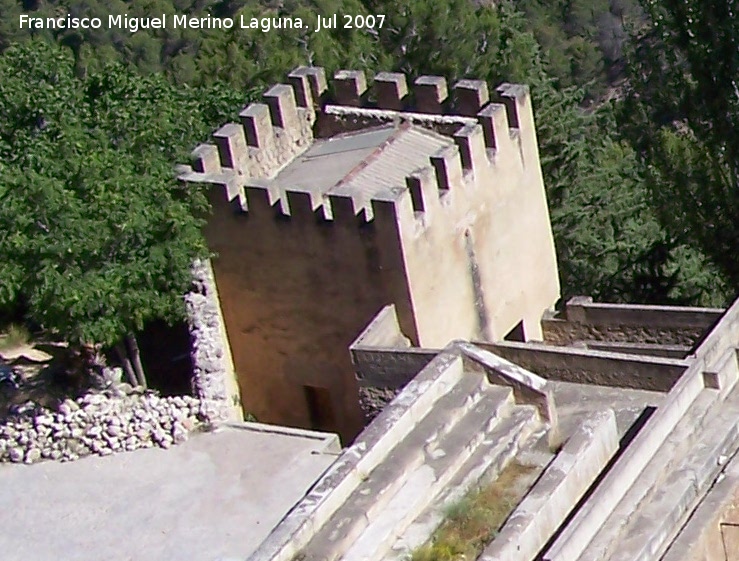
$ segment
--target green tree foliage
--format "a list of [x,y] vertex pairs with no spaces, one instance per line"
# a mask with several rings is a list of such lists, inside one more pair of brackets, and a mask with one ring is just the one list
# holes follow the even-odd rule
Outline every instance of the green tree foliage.
[[613,140],[617,137],[612,104],[602,105],[596,113],[579,110],[577,101],[584,94],[580,91],[547,89],[540,96],[537,115],[540,140],[541,162],[546,181],[564,298],[585,293],[603,301],[675,304],[724,305],[725,297],[723,287],[714,280],[713,271],[701,254],[668,235],[660,225],[651,207],[641,174],[641,167],[629,144]]
[[367,11],[359,0],[317,0],[313,2],[284,1],[279,9],[265,7],[263,2],[249,1],[232,15],[239,20],[250,21],[253,17],[260,21],[265,18],[272,21],[276,18],[300,18],[309,29],[274,28],[267,32],[251,29],[242,29],[236,26],[230,30],[213,34],[203,40],[194,59],[194,65],[198,69],[196,83],[226,82],[241,88],[244,84],[261,89],[284,80],[285,74],[297,66],[305,64],[323,65],[330,73],[340,68],[358,68],[365,69],[377,66],[389,66],[389,61],[379,46],[377,35],[364,29],[352,28],[325,29],[318,33],[314,33],[317,16],[338,13],[367,15]]
[[631,59],[629,88],[621,117],[625,136],[632,144],[644,166],[646,183],[654,210],[670,235],[703,251],[733,287],[739,286],[739,260],[736,256],[736,244],[739,237],[739,138],[736,134],[739,124],[739,23],[733,2],[715,0],[703,2],[663,0],[642,3],[650,24],[639,32]]
[[0,14],[3,14],[0,18],[0,53],[9,46],[11,42],[20,40],[24,35],[19,28],[18,21],[19,16],[22,12],[22,6],[15,0],[0,0]]
[[160,76],[141,77],[116,64],[80,80],[73,75],[73,61],[70,51],[42,42],[34,42],[8,48],[0,58],[0,280],[0,306],[21,300],[31,321],[62,334],[74,345],[113,345],[154,317],[172,320],[184,316],[183,294],[190,284],[189,269],[193,259],[206,253],[197,216],[206,208],[203,193],[177,188],[172,163],[186,158],[186,151],[209,131],[212,122],[232,112],[239,101],[233,93],[215,88],[205,91],[174,87]]
[[622,79],[623,48],[627,37],[624,27],[640,19],[641,15],[636,0],[558,0],[554,2],[541,0],[516,0],[515,5],[527,15],[527,29],[532,31],[542,47],[547,71],[556,81],[559,87],[577,86],[585,89],[587,100],[597,100],[607,93],[608,87]]
[[411,75],[434,74],[445,76],[451,80],[474,76],[494,84],[504,81],[521,81],[539,75],[541,69],[536,41],[525,29],[525,19],[507,2],[481,6],[466,0],[451,0],[441,3],[428,0],[367,0],[371,12],[388,14],[388,22],[380,31],[380,41],[383,48],[391,56],[393,68]]
[[[149,0],[145,1],[101,0],[51,0],[41,3],[33,10],[20,10],[20,0],[0,0],[9,3],[16,13],[24,12],[43,17],[67,12],[75,16],[100,17],[104,24],[101,29],[35,30],[19,32],[17,14],[12,19],[12,29],[6,32],[0,27],[0,50],[12,40],[28,37],[42,37],[69,47],[74,52],[78,74],[99,70],[111,62],[120,62],[135,67],[142,75],[162,71],[175,83],[196,86],[222,82],[241,88],[258,90],[284,78],[284,71],[300,64],[315,62],[333,69],[341,66],[362,68],[381,63],[376,34],[364,29],[332,29],[313,34],[317,14],[368,14],[361,0],[290,0],[282,2],[266,2],[259,0],[218,1],[200,0]],[[131,18],[145,18],[164,14],[169,16],[169,25],[164,29],[140,29],[135,32],[107,26],[109,14],[126,14]],[[197,17],[209,16],[234,19],[236,24],[231,30],[219,29],[174,27],[172,17],[176,14]],[[253,16],[259,20],[286,17],[301,18],[310,29],[272,28],[267,32],[260,29],[242,29],[239,25],[242,17],[248,23]]]

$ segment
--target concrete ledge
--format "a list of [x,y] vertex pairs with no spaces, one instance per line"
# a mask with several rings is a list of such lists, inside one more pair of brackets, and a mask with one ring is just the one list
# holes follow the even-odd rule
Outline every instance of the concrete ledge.
[[619,544],[618,552],[612,557],[612,561],[650,561],[661,556],[704,494],[716,479],[723,468],[722,458],[733,457],[739,444],[739,432],[736,420],[736,413],[734,409],[717,416],[710,422],[713,429],[705,439],[701,439],[690,452],[688,456],[660,485],[659,493],[640,512],[633,525],[634,531],[630,532]]
[[660,561],[683,561],[687,559],[701,560],[720,559],[725,553],[720,527],[720,523],[725,517],[728,510],[735,504],[739,503],[739,461],[735,458],[729,462],[723,477],[718,479],[716,483],[694,511],[686,524],[666,552]]
[[551,380],[666,392],[670,390],[691,364],[691,360],[662,358],[584,349],[567,348],[535,343],[501,342],[497,343],[475,343],[476,346],[486,349],[543,377]]
[[589,297],[573,297],[566,303],[565,314],[568,321],[600,326],[609,325],[616,325],[635,326],[648,325],[653,327],[709,329],[721,316],[725,310],[716,308],[705,308],[682,306],[665,306],[603,303],[595,302]]
[[296,506],[250,557],[248,561],[290,561],[331,517],[357,487],[365,475],[369,473],[386,458],[388,454],[432,408],[435,402],[444,395],[460,380],[464,373],[462,360],[458,353],[451,350],[440,354],[413,380],[404,389],[341,456],[307,495]]
[[491,383],[512,387],[517,402],[534,405],[539,412],[540,416],[548,422],[549,426],[548,434],[550,445],[555,446],[559,444],[559,424],[553,397],[553,392],[546,380],[533,373],[490,352],[470,343],[459,342],[455,344],[466,358],[473,361],[482,367]]
[[[615,544],[621,545],[629,539],[629,535],[645,525],[643,518],[640,525],[634,526],[633,522],[646,510],[650,508],[652,503],[660,500],[660,496],[663,492],[662,486],[667,478],[680,469],[684,459],[692,448],[697,426],[711,415],[711,410],[717,403],[715,392],[703,391],[698,396],[685,414],[657,450],[651,451],[652,457],[619,502],[611,512],[602,526],[597,532],[577,561],[601,561],[607,552],[612,552]],[[652,533],[648,528],[647,533]]]
[[265,434],[272,434],[325,442],[325,452],[339,454],[341,451],[341,444],[337,434],[331,433],[327,433],[310,430],[275,425],[271,425],[253,422],[230,422],[223,425],[234,430],[241,430]]
[[696,350],[695,355],[703,358],[710,369],[713,362],[720,359],[727,348],[734,348],[739,340],[739,301],[737,299],[710,331],[706,333]]
[[619,438],[614,411],[609,409],[589,416],[569,439],[529,493],[514,511],[496,538],[484,551],[479,561],[519,561],[533,559],[544,546],[600,473],[619,447]]

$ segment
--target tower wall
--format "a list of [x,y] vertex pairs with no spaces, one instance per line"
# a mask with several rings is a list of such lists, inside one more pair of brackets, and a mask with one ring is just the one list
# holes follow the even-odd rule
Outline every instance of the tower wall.
[[[358,403],[358,392],[348,348],[367,322],[390,299],[404,303],[405,317],[410,317],[409,302],[398,241],[391,239],[392,229],[379,231],[375,223],[365,223],[337,204],[331,221],[325,220],[320,209],[315,213],[307,195],[292,193],[288,195],[290,216],[283,215],[279,200],[271,206],[266,190],[247,187],[248,212],[228,202],[218,189],[212,191],[213,216],[206,229],[209,247],[219,255],[213,262],[245,409],[264,422],[339,431],[347,442],[364,426]],[[318,389],[318,404],[310,404],[306,387]],[[316,405],[324,409],[323,416],[316,417],[310,408]],[[329,411],[323,399],[331,399]]]
[[540,322],[543,312],[553,306],[559,298],[559,284],[554,246],[538,155],[530,98],[527,89],[522,86],[503,85],[495,92],[501,103],[491,103],[478,113],[479,124],[464,126],[454,136],[458,148],[432,158],[432,165],[425,173],[428,185],[425,189],[424,212],[413,216],[405,214],[401,226],[403,245],[420,343],[424,347],[439,348],[452,337],[500,340],[521,322],[526,339],[542,339]]

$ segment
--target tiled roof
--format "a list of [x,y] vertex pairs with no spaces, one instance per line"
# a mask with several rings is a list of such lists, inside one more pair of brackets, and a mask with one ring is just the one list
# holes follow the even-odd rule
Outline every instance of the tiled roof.
[[278,174],[274,181],[280,189],[311,193],[314,197],[332,194],[350,196],[364,205],[372,198],[393,198],[392,188],[406,188],[405,177],[422,167],[430,165],[429,157],[445,146],[452,144],[452,139],[419,127],[393,125],[339,136],[330,139],[317,141],[305,152]]

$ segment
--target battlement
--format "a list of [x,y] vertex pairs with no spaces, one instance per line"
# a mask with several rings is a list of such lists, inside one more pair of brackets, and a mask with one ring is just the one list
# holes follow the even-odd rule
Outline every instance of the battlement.
[[[485,81],[460,79],[450,90],[444,77],[420,76],[409,89],[405,74],[384,72],[376,74],[370,86],[363,71],[345,70],[335,73],[330,93],[324,69],[317,67],[299,67],[288,75],[288,84],[277,84],[265,92],[262,103],[252,103],[240,112],[240,123],[227,123],[214,133],[214,144],[199,145],[192,153],[192,166],[182,166],[180,179],[187,182],[203,182],[225,186],[227,199],[238,204],[242,210],[269,207],[291,217],[314,214],[323,220],[369,221],[384,215],[396,221],[400,215],[425,225],[443,200],[448,204],[456,198],[453,192],[474,181],[475,176],[498,168],[503,176],[520,175],[527,151],[536,150],[529,90],[521,85],[501,84],[491,96]],[[325,171],[315,163],[333,151],[336,159],[346,159],[345,150],[358,157],[341,176],[322,183],[308,181]],[[306,163],[300,174],[282,172]],[[405,174],[387,173],[387,169],[403,169]],[[533,140],[533,146],[524,146],[523,138]],[[388,129],[387,139],[376,131]],[[343,142],[347,150],[335,149]]]
[[272,177],[285,165],[310,146],[313,140],[312,128],[316,118],[315,104],[319,103],[326,88],[325,76],[322,69],[302,67],[288,75],[289,84],[279,84],[272,87],[263,94],[263,103],[252,103],[239,113],[240,123],[230,123],[223,126],[213,134],[215,144],[200,145],[192,153],[191,166],[182,166],[180,179],[184,181],[211,183],[225,186],[229,201],[238,196],[243,202],[245,187],[248,183]]
[[[407,78],[403,73],[381,72],[375,75],[370,88],[364,71],[355,70],[342,70],[335,74],[333,80],[333,105],[413,113],[465,117],[475,117],[491,100],[487,82],[480,80],[462,79],[451,88],[451,95],[445,78],[438,76],[419,76],[409,89]],[[520,91],[511,91],[510,85],[504,84],[494,92],[494,101],[508,105],[504,98],[527,93],[524,88]],[[515,106],[510,104],[510,110],[516,112]],[[514,114],[510,122],[516,122]]]
[[[321,107],[321,117],[318,123],[318,136],[324,137],[339,133],[390,123],[399,119],[432,129],[442,134],[452,135],[459,127],[478,122],[490,133],[489,146],[494,149],[493,132],[495,126],[500,127],[499,134],[518,135],[512,131],[525,126],[535,138],[528,87],[522,85],[502,84],[491,94],[485,81],[464,79],[459,81],[450,89],[445,78],[440,76],[419,76],[409,88],[407,77],[403,73],[381,72],[375,75],[370,88],[364,71],[343,70],[336,73],[332,82],[333,98],[323,97],[326,101]],[[507,120],[504,127],[502,121],[493,122],[494,115],[505,116]]]

